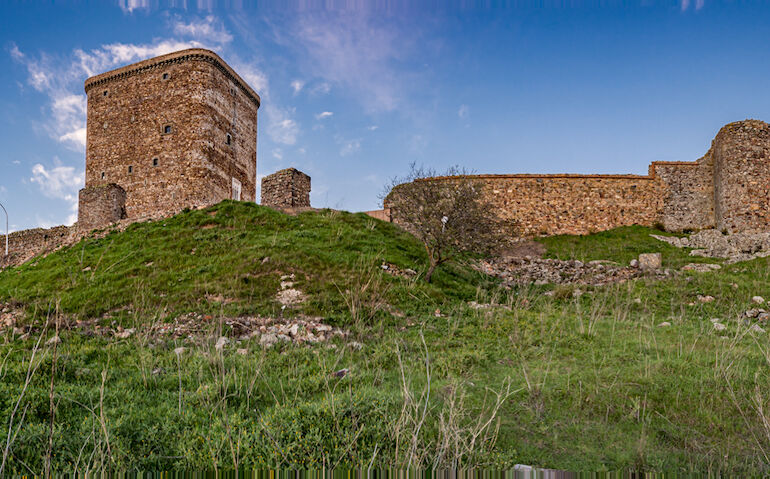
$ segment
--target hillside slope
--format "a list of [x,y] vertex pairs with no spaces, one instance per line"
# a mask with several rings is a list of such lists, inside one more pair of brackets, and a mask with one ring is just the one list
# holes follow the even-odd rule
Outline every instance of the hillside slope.
[[[43,473],[48,457],[54,471],[203,469],[220,468],[386,466],[507,468],[516,463],[571,470],[719,471],[731,474],[768,472],[770,389],[770,341],[761,321],[745,315],[756,295],[770,297],[768,259],[726,266],[713,273],[681,272],[661,281],[647,278],[601,287],[567,285],[517,286],[509,290],[465,265],[442,267],[430,286],[417,278],[425,259],[420,244],[396,227],[358,214],[324,211],[290,216],[247,203],[225,202],[205,210],[187,212],[164,221],[138,224],[0,273],[0,316],[6,322],[0,346],[0,444],[11,442],[4,470],[18,474]],[[640,252],[663,251],[665,266],[677,268],[687,261],[687,252],[649,240],[650,229],[633,227],[592,236],[544,239],[548,257],[623,261]],[[311,337],[304,329],[337,333]],[[171,324],[179,334],[166,334]]]

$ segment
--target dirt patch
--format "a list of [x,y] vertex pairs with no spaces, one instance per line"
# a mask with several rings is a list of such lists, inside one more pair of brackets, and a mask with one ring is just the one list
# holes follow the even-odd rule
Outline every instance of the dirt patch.
[[546,250],[544,245],[535,241],[529,240],[525,240],[517,242],[502,252],[501,257],[517,258],[521,259],[532,258],[536,259],[541,258],[545,254]]

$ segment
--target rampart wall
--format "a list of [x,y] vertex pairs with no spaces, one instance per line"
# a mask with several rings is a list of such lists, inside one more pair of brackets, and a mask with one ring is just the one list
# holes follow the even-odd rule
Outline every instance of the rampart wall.
[[486,199],[502,218],[515,220],[519,234],[526,236],[566,234],[585,234],[627,225],[640,224],[651,225],[658,220],[657,212],[663,207],[662,191],[664,186],[654,178],[633,175],[483,175],[474,177],[482,182]]
[[4,257],[5,239],[4,235],[0,238],[2,247],[0,250],[0,268],[19,265],[41,254],[47,253],[56,249],[63,245],[68,244],[72,239],[75,232],[73,227],[62,226],[59,226],[48,229],[38,228],[14,232],[9,235],[9,255]]
[[[694,162],[652,162],[647,176],[626,175],[476,175],[468,178],[482,185],[485,199],[500,218],[511,219],[518,225],[518,234],[525,236],[568,234],[584,234],[635,224],[648,226],[661,225],[668,231],[696,230],[716,227],[726,232],[747,231],[770,231],[770,125],[755,119],[728,124],[719,131],[706,155]],[[386,199],[384,206],[391,209],[390,216],[398,223],[399,214]],[[436,177],[416,181],[445,181],[452,178]]]

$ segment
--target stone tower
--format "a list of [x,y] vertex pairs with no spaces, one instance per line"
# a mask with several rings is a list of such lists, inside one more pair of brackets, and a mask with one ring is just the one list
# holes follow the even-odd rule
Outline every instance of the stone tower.
[[244,80],[215,53],[202,49],[189,49],[153,58],[92,77],[85,81],[87,97],[87,131],[85,187],[79,197],[79,229],[84,231],[105,226],[121,218],[137,219],[173,214],[185,208],[207,206],[229,198],[255,202],[256,186],[257,113],[261,98]]

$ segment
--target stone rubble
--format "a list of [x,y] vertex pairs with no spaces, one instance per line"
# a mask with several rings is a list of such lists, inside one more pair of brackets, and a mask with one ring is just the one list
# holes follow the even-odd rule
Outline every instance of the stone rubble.
[[762,257],[770,256],[770,232],[752,233],[743,232],[726,235],[714,228],[697,232],[687,237],[677,237],[658,235],[650,235],[654,238],[680,248],[693,248],[689,255],[714,258],[726,258],[726,263],[730,264]]
[[[302,316],[294,318],[234,317],[217,318],[199,313],[188,313],[178,317],[171,322],[157,322],[141,332],[134,328],[125,329],[114,321],[104,324],[107,321],[103,318],[84,320],[63,320],[60,329],[74,331],[85,336],[124,339],[137,335],[157,339],[162,338],[171,340],[188,339],[193,340],[211,336],[212,332],[220,328],[228,332],[227,336],[220,336],[214,348],[220,351],[234,341],[244,341],[254,338],[264,347],[269,347],[281,341],[299,344],[311,344],[325,342],[337,337],[348,338],[349,332],[323,323],[323,318]],[[31,325],[17,326],[16,320],[4,320],[0,324],[0,334],[10,331],[16,336],[23,339],[41,330],[41,325]],[[14,319],[22,317],[21,313],[11,313],[17,310],[8,309],[0,318],[5,318],[10,314],[14,314]],[[354,349],[360,349],[363,345],[354,342],[349,345]],[[178,355],[184,353],[184,348],[177,348],[174,352]],[[54,336],[50,341],[61,342],[59,336]]]
[[577,260],[564,260],[535,258],[528,256],[522,258],[509,256],[483,260],[475,265],[476,269],[486,274],[502,279],[505,286],[528,284],[533,283],[537,285],[552,284],[581,284],[593,286],[598,286],[621,282],[640,277],[651,277],[660,279],[672,276],[672,272],[667,269],[646,269],[632,266],[624,267],[611,262],[598,260],[585,263]]
[[721,269],[721,266],[717,264],[705,263],[690,263],[681,268],[682,271],[705,272],[709,272]]

